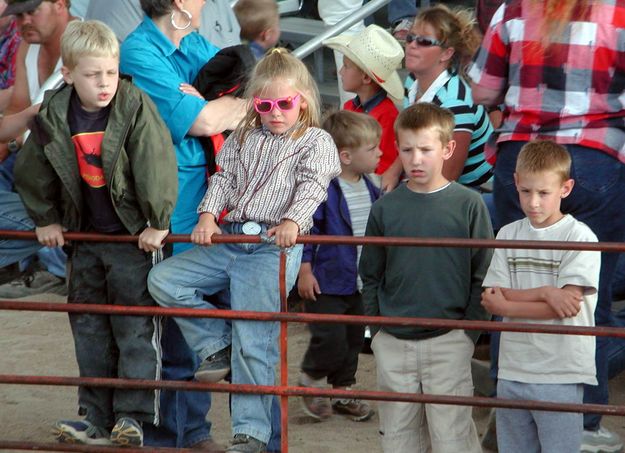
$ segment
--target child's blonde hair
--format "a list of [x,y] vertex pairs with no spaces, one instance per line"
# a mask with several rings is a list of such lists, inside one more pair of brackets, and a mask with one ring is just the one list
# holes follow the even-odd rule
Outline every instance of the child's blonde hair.
[[362,146],[379,143],[382,135],[382,128],[378,121],[369,115],[345,110],[330,113],[325,119],[322,126],[332,137],[339,151],[346,148],[352,150],[356,149]]
[[430,25],[436,32],[436,38],[442,42],[444,48],[454,48],[454,54],[450,61],[449,68],[465,78],[466,78],[466,65],[476,52],[480,45],[481,41],[481,37],[475,26],[476,22],[471,12],[468,10],[460,8],[453,10],[442,4],[439,4],[423,10],[416,16],[413,26],[420,23],[425,23]]
[[536,140],[528,143],[523,146],[517,158],[515,172],[522,174],[544,172],[555,172],[560,178],[562,183],[570,178],[571,159],[570,155],[565,147],[552,141],[546,140]]
[[240,37],[248,41],[253,41],[257,39],[263,31],[275,26],[279,21],[280,17],[278,3],[274,0],[239,0],[233,8],[235,14],[241,30]]
[[424,129],[435,128],[439,135],[441,143],[445,146],[452,140],[455,124],[454,116],[451,111],[431,103],[416,103],[402,111],[397,118],[394,126],[396,138],[399,130],[406,130],[416,132]]
[[291,54],[285,48],[275,48],[260,60],[256,65],[250,77],[246,90],[245,96],[249,101],[248,112],[236,129],[235,133],[240,142],[243,142],[248,132],[261,126],[260,114],[255,111],[252,104],[253,97],[258,95],[277,79],[283,79],[288,81],[294,90],[300,94],[300,105],[304,100],[308,107],[300,109],[299,119],[292,133],[293,137],[298,138],[310,127],[320,127],[320,102],[318,88],[312,76],[303,62]]
[[76,67],[80,59],[86,56],[112,58],[119,58],[119,43],[113,31],[105,23],[95,20],[82,21],[76,20],[69,22],[61,38],[61,55],[64,66],[71,70]]

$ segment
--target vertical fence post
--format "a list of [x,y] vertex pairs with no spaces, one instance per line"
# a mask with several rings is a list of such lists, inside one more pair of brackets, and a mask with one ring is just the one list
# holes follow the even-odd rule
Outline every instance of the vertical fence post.
[[[287,361],[288,346],[287,342],[288,336],[287,330],[288,328],[288,321],[280,321],[280,384],[282,388],[288,387],[288,359]],[[288,453],[288,396],[280,395],[281,419],[281,453]],[[281,312],[288,313],[288,308],[286,288],[286,255],[283,249],[280,253],[279,270],[279,283],[281,307]]]

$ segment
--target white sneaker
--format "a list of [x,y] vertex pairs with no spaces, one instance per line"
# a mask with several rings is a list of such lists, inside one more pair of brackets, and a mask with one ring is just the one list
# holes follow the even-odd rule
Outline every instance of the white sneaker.
[[618,434],[614,433],[603,427],[601,427],[596,431],[592,431],[584,430],[582,440],[581,453],[611,453],[622,452],[623,448],[623,444]]

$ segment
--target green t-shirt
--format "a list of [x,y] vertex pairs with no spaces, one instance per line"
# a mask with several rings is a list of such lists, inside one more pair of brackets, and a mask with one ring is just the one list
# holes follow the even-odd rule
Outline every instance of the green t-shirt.
[[[480,304],[483,279],[490,263],[492,253],[490,249],[427,247],[365,246],[362,252],[359,270],[363,283],[363,297],[366,315],[397,317],[417,317],[451,319],[486,320],[490,317]],[[404,184],[374,203],[367,225],[366,236],[409,237],[493,238],[491,223],[487,209],[479,193],[452,182],[448,187],[436,192],[426,194],[413,192]],[[393,327],[381,327],[387,332],[401,339],[423,339],[445,334],[449,329],[429,329],[418,327]],[[468,331],[468,335],[475,341],[480,333],[476,331]]]

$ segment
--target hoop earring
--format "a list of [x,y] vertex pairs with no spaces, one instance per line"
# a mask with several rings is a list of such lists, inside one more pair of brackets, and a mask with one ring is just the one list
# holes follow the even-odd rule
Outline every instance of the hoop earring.
[[192,21],[192,14],[188,11],[184,9],[180,9],[180,12],[185,15],[186,15],[188,21],[185,26],[180,26],[175,23],[175,11],[172,11],[170,19],[172,27],[176,29],[177,30],[184,30],[188,29],[191,25]]

